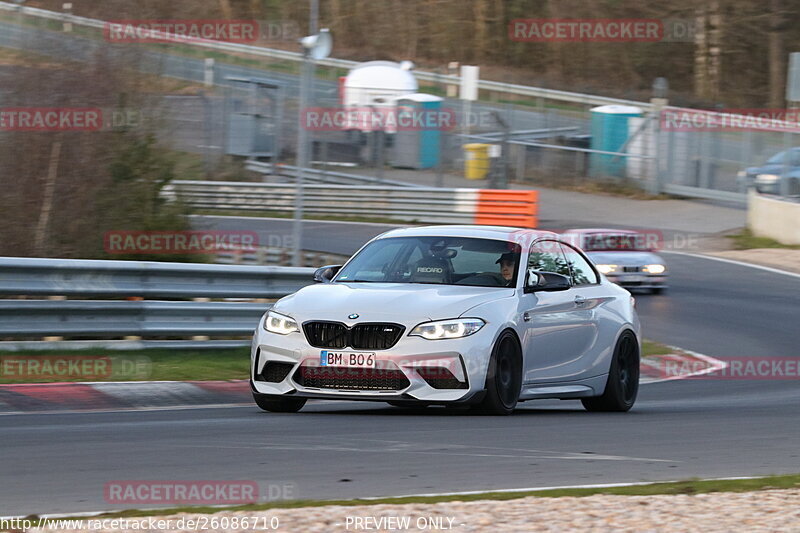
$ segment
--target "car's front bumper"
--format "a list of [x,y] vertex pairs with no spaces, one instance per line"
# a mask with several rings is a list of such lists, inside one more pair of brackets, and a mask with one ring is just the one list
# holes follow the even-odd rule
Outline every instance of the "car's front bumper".
[[609,281],[626,288],[634,288],[651,289],[658,288],[662,289],[667,287],[667,276],[662,274],[660,275],[642,273],[636,274],[616,274],[606,275]]
[[[304,398],[379,401],[418,401],[426,403],[469,403],[484,391],[486,372],[494,340],[493,334],[486,325],[482,330],[468,337],[457,339],[431,340],[405,335],[389,350],[334,350],[345,352],[366,352],[375,353],[376,364],[381,369],[401,372],[407,381],[407,385],[386,390],[366,389],[354,384],[347,370],[341,368],[342,386],[336,383],[337,372],[332,373],[333,378],[326,379],[325,386],[308,386],[303,383],[303,372],[316,372],[325,367],[320,367],[320,355],[323,349],[310,346],[301,332],[284,335],[269,333],[259,327],[254,337],[251,349],[251,385],[255,394]],[[262,372],[269,362],[292,364],[291,368],[280,381],[265,381]],[[457,379],[457,388],[434,387],[431,383],[438,383],[431,376],[432,369],[437,370],[434,374],[440,377],[442,368]]]
[[756,190],[761,193],[772,194],[776,195],[780,194],[780,181],[761,181],[755,180],[755,186]]

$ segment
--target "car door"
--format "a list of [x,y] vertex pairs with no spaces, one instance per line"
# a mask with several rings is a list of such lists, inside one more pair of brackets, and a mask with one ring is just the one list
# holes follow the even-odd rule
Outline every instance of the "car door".
[[[577,363],[585,352],[587,341],[586,330],[587,312],[576,303],[577,290],[573,288],[565,291],[523,293],[520,298],[521,329],[524,354],[524,365],[523,382],[528,383],[552,381],[562,381],[575,371]],[[527,259],[527,268],[532,268],[538,271],[553,272],[572,277],[570,266],[559,242],[547,240],[534,243],[530,248]]]
[[558,372],[562,379],[575,380],[596,376],[606,372],[608,367],[606,353],[613,348],[617,327],[617,319],[610,314],[608,303],[612,297],[608,290],[600,283],[601,279],[595,268],[582,252],[569,244],[562,242],[561,244],[570,272],[573,285],[570,291],[575,308],[571,316],[573,322],[571,352],[574,358],[568,361]]

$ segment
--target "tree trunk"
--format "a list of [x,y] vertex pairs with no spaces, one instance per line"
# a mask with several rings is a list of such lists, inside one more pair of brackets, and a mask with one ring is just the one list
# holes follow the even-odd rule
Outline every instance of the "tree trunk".
[[695,96],[707,100],[719,100],[720,90],[721,64],[722,32],[722,17],[719,2],[715,0],[706,5],[697,9],[695,39],[695,57],[694,88]]
[[769,106],[773,108],[779,108],[784,105],[785,77],[785,72],[784,33],[786,25],[784,15],[782,9],[782,0],[770,0],[770,6],[768,44],[769,88]]
[[232,10],[230,0],[218,0],[219,5],[222,15],[222,17],[229,20],[233,19]]

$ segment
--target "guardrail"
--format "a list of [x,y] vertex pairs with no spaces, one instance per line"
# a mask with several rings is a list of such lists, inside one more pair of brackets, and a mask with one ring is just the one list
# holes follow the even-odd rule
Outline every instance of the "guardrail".
[[[386,218],[400,221],[430,223],[492,224],[533,228],[538,224],[538,191],[455,188],[457,189],[332,185],[313,184],[304,186],[304,211],[310,214],[345,217]],[[296,190],[294,185],[240,182],[190,181],[173,181],[162,190],[166,198],[181,200],[191,208],[207,210],[236,210],[287,213],[294,213]]]
[[738,204],[743,205],[747,203],[747,196],[743,193],[702,188],[668,183],[666,183],[660,186],[662,192],[679,196],[704,199]]
[[[423,185],[388,179],[381,179],[363,175],[311,168],[306,168],[303,173],[305,181],[311,183],[325,183],[345,185],[353,185],[357,184],[400,187],[423,188]],[[272,163],[252,160],[248,160],[245,165],[245,169],[263,174],[277,175],[296,179],[299,172],[299,167],[290,165]]]
[[[615,104],[637,106],[646,110],[651,108],[651,103],[637,101],[520,85],[481,79],[478,84],[479,89],[534,98],[539,98],[592,106]],[[301,53],[234,43],[198,39],[182,44],[220,51],[246,54],[273,59],[296,62],[300,62],[304,59]],[[106,27],[106,21],[82,17],[4,2],[0,2],[0,10],[16,12],[27,16],[70,23],[76,25],[101,29]],[[460,85],[461,77],[415,70],[414,75],[418,80],[435,83]],[[354,61],[332,58],[317,60],[318,65],[337,68],[351,69],[360,63]]]
[[99,338],[109,338],[125,336],[167,336],[171,337],[194,336],[240,336],[252,334],[261,316],[272,304],[265,303],[168,301],[93,301],[71,300],[60,301],[46,300],[0,300],[0,337],[77,336]]
[[[227,298],[272,299],[282,297],[311,283],[314,269],[259,266],[238,266],[205,264],[21,258],[0,257],[0,294],[7,296],[91,297],[190,298]],[[106,338],[132,335],[181,337],[200,336],[224,337],[250,335],[259,319],[272,304],[234,301],[84,300],[37,300],[0,298],[0,337],[15,338],[55,336]]]
[[101,296],[163,298],[277,298],[295,291],[311,282],[313,268],[290,268],[270,266],[237,266],[187,263],[19,258],[0,257],[0,295],[37,296],[67,296],[90,297]]

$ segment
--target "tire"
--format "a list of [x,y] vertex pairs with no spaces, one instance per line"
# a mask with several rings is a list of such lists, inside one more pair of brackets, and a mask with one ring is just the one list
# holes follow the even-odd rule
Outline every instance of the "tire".
[[487,373],[486,384],[486,395],[481,403],[476,407],[476,411],[484,414],[497,415],[510,415],[513,411],[518,402],[521,389],[522,377],[522,361],[520,345],[515,335],[510,331],[505,331],[498,338],[492,351]]
[[639,369],[640,361],[638,345],[635,335],[629,331],[625,331],[620,337],[615,348],[607,382],[604,393],[600,396],[581,399],[582,404],[588,411],[597,412],[626,412],[633,407],[638,393],[639,381]]
[[300,411],[308,400],[301,398],[290,398],[253,393],[253,397],[255,402],[260,409],[270,412],[285,413],[294,413]]

